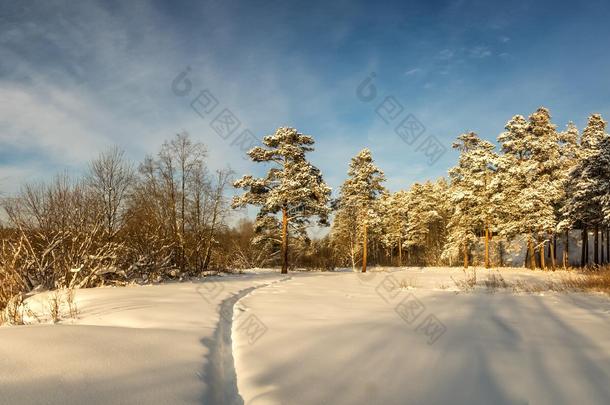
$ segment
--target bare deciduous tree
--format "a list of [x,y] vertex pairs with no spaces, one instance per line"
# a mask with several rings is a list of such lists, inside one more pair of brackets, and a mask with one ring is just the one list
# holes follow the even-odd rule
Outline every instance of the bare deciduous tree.
[[134,173],[132,165],[126,161],[123,150],[117,147],[113,147],[101,153],[97,159],[93,160],[90,164],[87,180],[88,184],[93,191],[95,196],[101,200],[106,231],[109,236],[113,237],[120,227],[125,203],[131,186],[133,185],[134,177]]

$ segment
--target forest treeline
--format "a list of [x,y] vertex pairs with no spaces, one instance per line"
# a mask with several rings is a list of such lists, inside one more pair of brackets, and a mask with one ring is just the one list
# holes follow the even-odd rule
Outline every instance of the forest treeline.
[[[557,257],[558,245],[565,246],[569,230],[581,230],[581,265],[602,264],[610,260],[610,141],[605,122],[599,114],[592,114],[581,134],[571,122],[561,131],[553,124],[548,110],[541,107],[528,117],[513,116],[497,139],[497,146],[472,132],[460,135],[452,146],[459,151],[458,161],[445,178],[413,184],[409,189],[391,192],[384,187],[385,173],[377,167],[369,150],[364,148],[348,163],[347,178],[333,198],[321,172],[306,157],[314,148],[314,139],[291,128],[280,128],[247,154],[254,161],[272,166],[263,178],[246,175],[236,180],[230,168],[211,172],[206,165],[207,149],[183,133],[165,142],[155,156],[148,156],[137,164],[130,162],[119,148],[108,149],[91,162],[85,175],[75,178],[61,173],[49,182],[23,185],[17,194],[2,198],[3,219],[0,252],[0,308],[14,295],[38,289],[85,287],[138,280],[145,282],[202,275],[212,271],[227,271],[255,267],[281,266],[284,273],[291,267],[325,269],[350,266],[366,272],[367,265],[469,265],[502,266],[508,243],[519,238],[527,247],[526,264],[530,267],[551,268],[567,265],[568,248],[562,248],[562,257]],[[259,208],[256,218],[231,221],[234,210],[251,204]],[[320,238],[310,238],[312,226],[329,228]],[[230,200],[228,190],[234,186],[244,192]],[[591,234],[594,246],[592,254],[588,245]]]

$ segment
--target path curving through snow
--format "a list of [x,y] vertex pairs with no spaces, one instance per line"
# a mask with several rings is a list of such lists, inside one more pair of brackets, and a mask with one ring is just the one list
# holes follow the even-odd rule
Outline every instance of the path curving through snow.
[[[279,274],[268,273],[206,278],[196,282],[172,283],[160,285],[86,289],[77,291],[76,297],[80,314],[77,320],[66,320],[56,325],[46,324],[15,327],[0,327],[0,404],[23,405],[37,403],[64,405],[96,404],[198,404],[215,405],[207,400],[217,387],[211,383],[215,376],[209,376],[211,356],[209,345],[202,344],[214,339],[221,320],[220,304],[242,291],[260,286],[281,278]],[[32,308],[46,306],[45,293],[31,298]]]
[[231,331],[233,312],[233,307],[237,301],[255,289],[255,287],[251,287],[240,291],[234,295],[222,301],[220,305],[220,318],[216,329],[212,337],[207,337],[202,339],[202,343],[208,348],[209,352],[204,374],[207,378],[208,389],[205,394],[203,403],[209,404],[243,405],[243,400],[239,394],[237,386],[237,382],[232,351]]
[[[78,290],[79,319],[58,324],[0,328],[0,404],[134,404],[296,404],[490,404],[610,404],[610,301],[606,296],[591,294],[524,294],[501,290],[491,293],[481,288],[469,293],[457,292],[453,280],[464,277],[460,269],[407,268],[363,275],[350,272],[320,273],[292,273],[290,281],[279,274],[255,274],[210,278],[197,282],[171,283],[163,285]],[[559,274],[502,269],[507,282],[515,279],[537,281]],[[482,280],[491,273],[479,268],[478,277]],[[44,294],[32,299],[44,305]]]

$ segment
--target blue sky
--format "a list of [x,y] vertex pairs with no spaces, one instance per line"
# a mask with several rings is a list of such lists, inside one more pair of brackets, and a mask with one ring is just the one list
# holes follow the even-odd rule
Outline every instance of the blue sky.
[[[360,1],[307,2],[249,1],[14,2],[4,1],[0,7],[0,191],[11,193],[24,181],[37,181],[63,170],[78,174],[101,149],[118,143],[135,162],[156,151],[164,140],[183,130],[207,145],[212,169],[230,165],[238,174],[263,170],[242,157],[240,149],[218,135],[209,125],[214,116],[199,117],[189,104],[205,88],[219,101],[215,112],[228,107],[242,123],[235,134],[247,128],[259,138],[280,126],[293,126],[317,139],[317,150],[310,156],[335,190],[344,179],[349,159],[362,147],[369,147],[393,190],[407,187],[414,182],[443,175],[455,161],[456,153],[449,150],[432,166],[416,144],[408,145],[393,131],[396,123],[412,113],[427,129],[419,141],[431,135],[448,149],[456,136],[470,129],[493,141],[513,114],[531,114],[540,104],[549,108],[560,130],[572,119],[582,129],[588,115],[596,111],[610,118],[610,56],[608,52],[610,5],[605,1],[569,2],[519,1],[507,2],[475,1],[368,2]],[[378,104],[391,95],[404,108],[397,120],[388,125],[375,113]],[[356,96],[358,85],[373,71],[377,98],[365,103]],[[186,97],[172,93],[172,81],[188,66],[192,90]]]

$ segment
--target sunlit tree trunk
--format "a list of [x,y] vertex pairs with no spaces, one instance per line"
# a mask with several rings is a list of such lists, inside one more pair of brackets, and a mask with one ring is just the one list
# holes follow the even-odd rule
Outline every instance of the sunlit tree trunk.
[[606,229],[606,256],[608,259],[609,262],[610,260],[610,229]]
[[362,267],[362,272],[365,273],[367,268],[367,227],[366,220],[364,224],[363,235],[363,246]]
[[285,206],[282,209],[282,268],[281,273],[285,275],[288,271],[288,225],[287,210]]
[[597,224],[594,228],[594,259],[593,261],[595,265],[599,265],[599,230]]
[[563,254],[563,268],[567,268],[569,264],[569,230],[565,230],[565,238]]
[[468,268],[469,264],[468,251],[468,246],[467,242],[464,242],[463,247],[464,263],[464,267],[465,269]]
[[489,227],[490,226],[486,225],[485,232],[485,266],[486,268],[490,268],[490,261],[489,250],[490,232]]
[[605,233],[603,229],[602,229],[600,233],[600,251],[601,257],[600,262],[601,264],[605,264],[605,256],[604,247]]
[[586,226],[583,226],[583,228],[581,234],[582,241],[581,252],[581,267],[585,267],[587,264],[587,240],[588,238]]
[[533,270],[536,268],[536,262],[534,248],[534,241],[532,237],[530,237],[528,241],[528,249],[530,265],[530,269]]
[[554,272],[556,268],[556,259],[555,255],[556,241],[555,237],[553,234],[553,238],[551,243],[549,244],[550,248],[551,267]]
[[400,268],[402,265],[402,240],[403,239],[399,238],[398,243],[398,248],[399,258],[398,263]]
[[546,267],[545,258],[545,254],[546,242],[547,241],[543,240],[542,241],[539,248],[540,265],[541,269],[545,269]]

